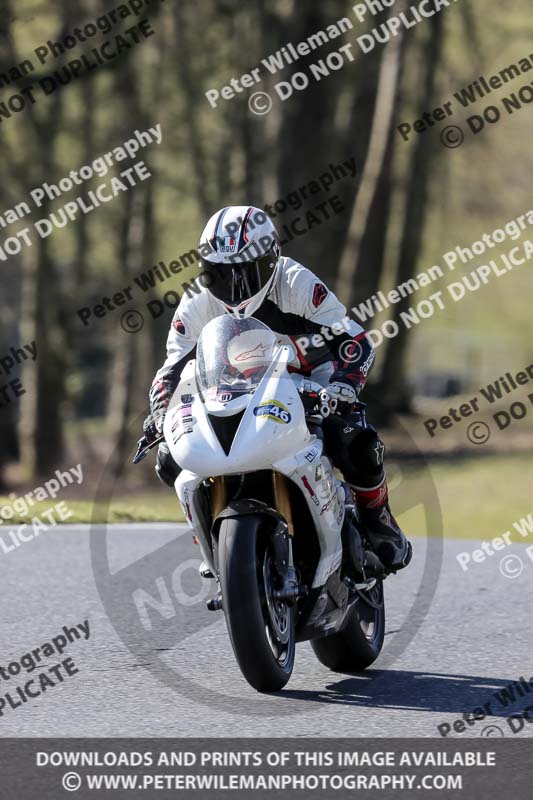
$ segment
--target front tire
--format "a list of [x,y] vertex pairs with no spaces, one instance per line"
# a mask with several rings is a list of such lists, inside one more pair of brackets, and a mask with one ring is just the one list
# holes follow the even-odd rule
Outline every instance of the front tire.
[[319,661],[331,670],[337,672],[356,672],[364,670],[377,659],[383,646],[385,631],[385,608],[382,581],[378,581],[370,592],[360,592],[357,600],[353,606],[341,631],[330,636],[310,641],[311,645]]
[[291,677],[295,655],[295,638],[294,609],[283,602],[274,600],[271,595],[276,577],[268,538],[261,530],[261,520],[252,516],[223,519],[220,528],[218,546],[218,556],[222,601],[227,626],[235,657],[244,676],[250,685],[260,692],[271,692],[281,690]]

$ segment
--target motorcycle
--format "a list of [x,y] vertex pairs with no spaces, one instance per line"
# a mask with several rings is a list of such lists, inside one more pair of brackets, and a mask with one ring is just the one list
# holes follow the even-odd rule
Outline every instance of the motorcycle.
[[[184,368],[164,421],[163,436],[175,461],[183,468],[174,485],[185,516],[219,591],[208,603],[209,610],[223,610],[234,654],[245,679],[259,692],[279,691],[286,685],[293,671],[296,643],[308,639],[319,661],[333,671],[352,672],[364,669],[375,661],[383,646],[385,626],[383,583],[387,571],[369,547],[349,486],[336,476],[324,448],[322,425],[325,418],[346,426],[346,418],[331,416],[336,402],[321,385],[288,371],[295,354],[291,344],[280,343],[270,328],[252,317],[242,320],[227,315],[214,319],[201,331],[195,355]],[[363,404],[358,403],[347,424],[366,426]],[[142,438],[134,462],[138,463],[157,442],[148,445]]]

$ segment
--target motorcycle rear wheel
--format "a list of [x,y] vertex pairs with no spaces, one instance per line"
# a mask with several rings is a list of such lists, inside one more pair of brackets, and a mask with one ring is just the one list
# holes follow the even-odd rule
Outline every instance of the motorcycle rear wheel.
[[275,600],[272,596],[276,575],[268,537],[260,531],[261,521],[251,515],[238,518],[227,518],[221,523],[218,547],[219,569],[223,608],[230,638],[235,656],[243,675],[250,685],[260,692],[272,692],[281,690],[291,677],[295,655],[295,633],[294,610],[284,602]]
[[357,600],[353,606],[343,627],[339,632],[330,636],[310,641],[311,645],[319,661],[331,670],[337,672],[355,672],[364,670],[377,659],[383,646],[385,631],[385,607],[382,581],[378,581],[370,592],[360,592]]

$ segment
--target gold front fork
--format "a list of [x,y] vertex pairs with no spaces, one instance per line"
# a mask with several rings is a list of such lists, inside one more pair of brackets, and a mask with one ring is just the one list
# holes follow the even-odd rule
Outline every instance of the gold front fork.
[[[294,533],[291,504],[286,477],[279,472],[273,472],[273,489],[276,508],[287,522],[289,536],[292,537]],[[212,516],[214,521],[224,508],[226,504],[226,489],[224,477],[210,478],[211,484],[211,494]]]
[[292,514],[289,492],[286,477],[280,473],[273,471],[273,487],[275,503],[276,508],[281,514],[287,522],[289,536],[293,538],[294,532]]
[[226,503],[226,489],[224,477],[218,477],[214,478],[210,478],[211,484],[211,496],[212,516],[214,521],[225,507]]

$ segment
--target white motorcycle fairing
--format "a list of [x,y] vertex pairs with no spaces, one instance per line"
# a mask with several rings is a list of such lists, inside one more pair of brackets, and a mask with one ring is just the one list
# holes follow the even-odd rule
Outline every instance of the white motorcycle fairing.
[[[290,346],[274,348],[268,368],[253,392],[228,400],[223,392],[209,398],[199,390],[194,361],[188,362],[167,412],[164,425],[164,435],[173,458],[183,469],[176,481],[175,487],[188,524],[200,539],[203,556],[213,568],[210,550],[210,529],[200,510],[200,504],[195,502],[195,493],[202,482],[210,477],[274,470],[284,475],[295,484],[303,495],[315,526],[320,547],[320,556],[311,588],[321,587],[341,564],[342,556],[341,532],[345,513],[345,495],[341,482],[335,478],[329,459],[323,453],[323,442],[309,431],[302,402],[296,386],[286,367],[293,356]],[[230,448],[226,453],[213,429],[210,417],[227,418],[236,414],[242,415]]]
[[[272,363],[254,393],[225,403],[214,399],[202,398],[191,379],[181,381],[169,405],[164,424],[164,434],[174,460],[181,466],[204,477],[235,474],[273,468],[273,464],[305,446],[312,439],[306,424],[304,409],[295,385],[285,367],[291,355],[289,347],[280,347],[273,357]],[[244,414],[233,440],[230,452],[226,454],[209,421],[209,416],[230,417],[244,409]]]

